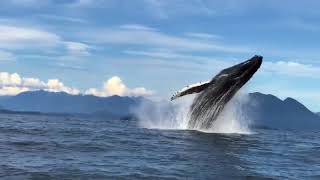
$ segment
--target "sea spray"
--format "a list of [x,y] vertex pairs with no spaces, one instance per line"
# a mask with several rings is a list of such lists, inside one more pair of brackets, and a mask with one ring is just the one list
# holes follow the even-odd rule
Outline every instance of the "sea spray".
[[137,108],[133,109],[133,113],[135,114],[139,121],[139,126],[146,128],[157,129],[187,129],[187,125],[189,120],[188,115],[189,108],[193,100],[193,95],[188,97],[184,98],[178,100],[173,103],[169,101],[165,101],[155,102],[145,101],[140,104]]
[[[194,95],[179,99],[173,103],[168,101],[153,102],[147,101],[140,104],[133,112],[137,116],[139,125],[140,127],[154,129],[177,129],[186,130],[188,129],[189,115],[189,110],[194,98]],[[250,126],[250,118],[246,116],[242,109],[243,105],[248,101],[248,96],[246,93],[238,92],[234,98],[227,104],[217,119],[210,128],[206,129],[193,129],[196,130],[212,133],[250,133],[249,124]]]
[[238,92],[234,98],[229,102],[227,104],[222,111],[215,122],[212,125],[209,129],[203,131],[209,132],[220,133],[234,133],[247,134],[251,133],[250,128],[251,121],[250,117],[246,114],[244,110],[246,105],[248,102],[249,98],[248,94],[240,92]]

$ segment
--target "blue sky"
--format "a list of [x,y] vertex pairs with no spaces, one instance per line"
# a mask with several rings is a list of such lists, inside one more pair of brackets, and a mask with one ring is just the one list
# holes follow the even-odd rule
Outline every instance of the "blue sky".
[[227,0],[223,1],[213,0],[142,0],[138,1],[124,0],[8,0],[0,4],[0,95],[11,95],[28,90],[45,89],[55,91],[64,91],[75,94],[82,93],[106,96],[115,94],[124,95],[146,95],[167,98],[175,91],[188,84],[209,79],[222,68],[247,59],[256,54],[265,56],[263,66],[244,89],[249,92],[257,91],[273,94],[281,98],[293,97],[302,102],[313,111],[320,111],[320,84],[319,37],[320,27],[320,1],[293,1]]

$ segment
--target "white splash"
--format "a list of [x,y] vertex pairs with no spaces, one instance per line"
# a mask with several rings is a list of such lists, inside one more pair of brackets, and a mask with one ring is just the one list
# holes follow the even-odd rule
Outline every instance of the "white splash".
[[[173,103],[166,101],[155,103],[146,102],[142,104],[137,108],[134,111],[139,120],[139,126],[144,128],[155,129],[173,129],[188,130],[188,123],[189,119],[188,112],[194,98],[194,95],[190,95],[179,99]],[[234,98],[229,102],[221,113],[218,118],[213,124],[211,128],[205,130],[199,129],[195,129],[208,133],[231,133],[246,134],[250,134],[251,132],[249,128],[250,123],[250,119],[242,112],[241,106],[248,101],[248,95],[241,92],[238,92]]]
[[250,117],[246,115],[243,111],[243,106],[248,100],[248,94],[243,94],[242,92],[238,92],[234,98],[227,104],[219,116],[210,129],[204,131],[204,132],[221,133],[231,133],[246,134],[250,134],[251,132],[249,127],[251,122]]

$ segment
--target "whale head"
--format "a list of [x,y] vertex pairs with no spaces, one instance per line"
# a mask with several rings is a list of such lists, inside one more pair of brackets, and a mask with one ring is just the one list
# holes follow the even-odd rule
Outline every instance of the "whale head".
[[213,78],[210,82],[210,88],[218,93],[219,92],[223,94],[224,94],[228,93],[233,94],[238,90],[251,79],[251,78],[260,67],[261,66],[263,57],[261,56],[255,56],[248,60],[228,68],[224,69]]

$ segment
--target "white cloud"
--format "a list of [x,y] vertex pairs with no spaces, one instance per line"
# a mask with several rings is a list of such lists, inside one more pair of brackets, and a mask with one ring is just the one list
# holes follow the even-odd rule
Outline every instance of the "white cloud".
[[65,42],[66,46],[67,49],[70,55],[75,56],[86,56],[90,55],[89,51],[87,50],[89,50],[89,46],[86,44],[78,42]]
[[268,72],[272,72],[281,74],[293,76],[308,77],[319,78],[320,76],[320,67],[315,66],[310,64],[304,64],[296,62],[288,61],[278,61],[276,62],[267,62],[263,63],[263,69]]
[[76,23],[83,23],[87,22],[86,20],[78,18],[66,16],[60,16],[49,14],[42,14],[38,16],[41,18],[43,18],[48,20],[61,21]]
[[6,51],[0,50],[0,61],[11,61],[16,59],[15,55],[10,52]]
[[[76,61],[80,60],[84,60],[86,57],[91,55],[89,51],[90,47],[88,44],[83,43],[79,42],[67,41],[57,34],[46,31],[39,29],[21,26],[3,25],[0,24],[0,60],[12,60],[19,59],[19,57],[23,57],[24,52],[19,52],[19,50],[27,51],[37,50],[37,51],[41,50],[41,54],[48,54],[51,58],[53,52],[55,59],[60,60],[72,60]],[[17,52],[17,56],[8,51],[9,50]],[[60,50],[62,49],[66,50],[66,52]],[[27,54],[30,55],[30,53]]]
[[122,81],[118,76],[115,76],[111,78],[104,83],[104,88],[106,91],[107,92],[111,95],[123,95],[127,90],[126,86],[124,85]]
[[0,95],[15,95],[25,91],[29,91],[42,89],[45,90],[55,92],[60,92],[62,91],[71,94],[79,94],[80,92],[78,89],[69,87],[64,85],[64,84],[57,79],[50,79],[46,82],[40,80],[36,78],[22,77],[18,74],[16,73],[0,72]]
[[64,84],[57,79],[49,79],[46,85],[46,89],[44,89],[49,91],[56,92],[62,92],[60,91],[65,92],[71,94],[78,94],[81,92],[78,89],[65,86]]
[[141,87],[133,88],[131,89],[126,86],[118,76],[114,76],[108,80],[104,82],[102,89],[91,88],[85,91],[85,94],[88,94],[98,96],[102,96],[102,97],[115,95],[124,96],[141,96],[152,95],[153,93],[152,91],[145,89],[147,88]]
[[0,72],[0,84],[6,86],[19,86],[17,85],[21,84],[21,80],[20,76],[16,73],[10,74],[6,72]]
[[92,5],[94,1],[92,0],[76,0],[72,5],[73,6],[82,7],[85,6],[83,7],[90,5]]
[[192,33],[186,33],[185,35],[190,37],[204,39],[222,39],[222,37],[218,35],[205,33],[196,33],[190,32]]
[[[16,95],[22,92],[28,91],[43,90],[54,92],[64,92],[75,95],[81,93],[79,89],[67,86],[62,82],[58,79],[49,79],[45,82],[37,78],[26,77],[22,77],[17,73],[0,72],[0,95]],[[153,92],[143,87],[129,88],[126,86],[118,76],[115,76],[104,82],[102,89],[90,88],[84,92],[87,94],[104,97],[105,96],[119,95],[120,96],[141,96],[152,95]]]
[[36,78],[23,78],[22,85],[24,87],[35,88],[35,89],[37,88],[42,89],[46,87],[46,83],[45,83],[40,80]]
[[138,56],[142,56],[155,58],[164,59],[168,59],[177,61],[178,60],[188,61],[188,60],[196,62],[198,62],[196,61],[204,63],[207,62],[214,63],[222,65],[228,65],[231,63],[229,62],[224,57],[224,60],[221,60],[222,58],[219,60],[216,58],[214,58],[206,56],[201,56],[193,55],[183,52],[183,53],[175,51],[173,51],[169,49],[154,49],[150,50],[125,50],[123,53],[130,55]]
[[[183,1],[179,0],[172,1],[156,0],[144,0],[145,6],[146,4],[146,9],[149,10],[150,14],[158,18],[165,19],[169,18],[173,16],[181,16],[200,15],[208,15],[210,16],[216,14],[216,7],[209,7],[207,2],[196,0]],[[214,3],[219,5],[219,2]]]
[[7,86],[3,86],[5,87],[1,87],[0,90],[0,95],[3,96],[11,96],[16,95],[23,92],[29,91],[29,88],[25,87],[19,87]]
[[123,52],[126,54],[140,56],[154,57],[156,58],[173,59],[182,58],[189,59],[190,57],[190,56],[183,54],[178,53],[170,51],[171,50],[158,50],[154,51],[154,50],[149,51],[131,50],[127,50]]
[[0,25],[0,48],[5,48],[3,49],[11,48],[24,49],[30,47],[50,47],[55,46],[61,42],[61,38],[57,35],[56,34],[41,30],[26,27],[22,27],[5,25]]
[[49,3],[50,0],[7,0],[10,2],[15,5],[26,6],[34,6],[35,4],[39,5],[41,4],[45,4]]
[[135,30],[150,31],[157,31],[155,30],[157,29],[146,26],[138,24],[126,24],[119,27],[123,29]]
[[200,39],[184,37],[173,35],[171,35],[157,31],[150,27],[139,25],[124,25],[117,28],[112,28],[101,30],[94,30],[92,31],[88,30],[88,33],[82,33],[81,35],[86,38],[90,41],[97,43],[114,44],[119,44],[134,45],[147,46],[155,48],[163,48],[180,50],[185,51],[195,50],[200,51],[210,51],[233,52],[249,52],[253,50],[245,47],[241,47],[226,45],[216,42]]

